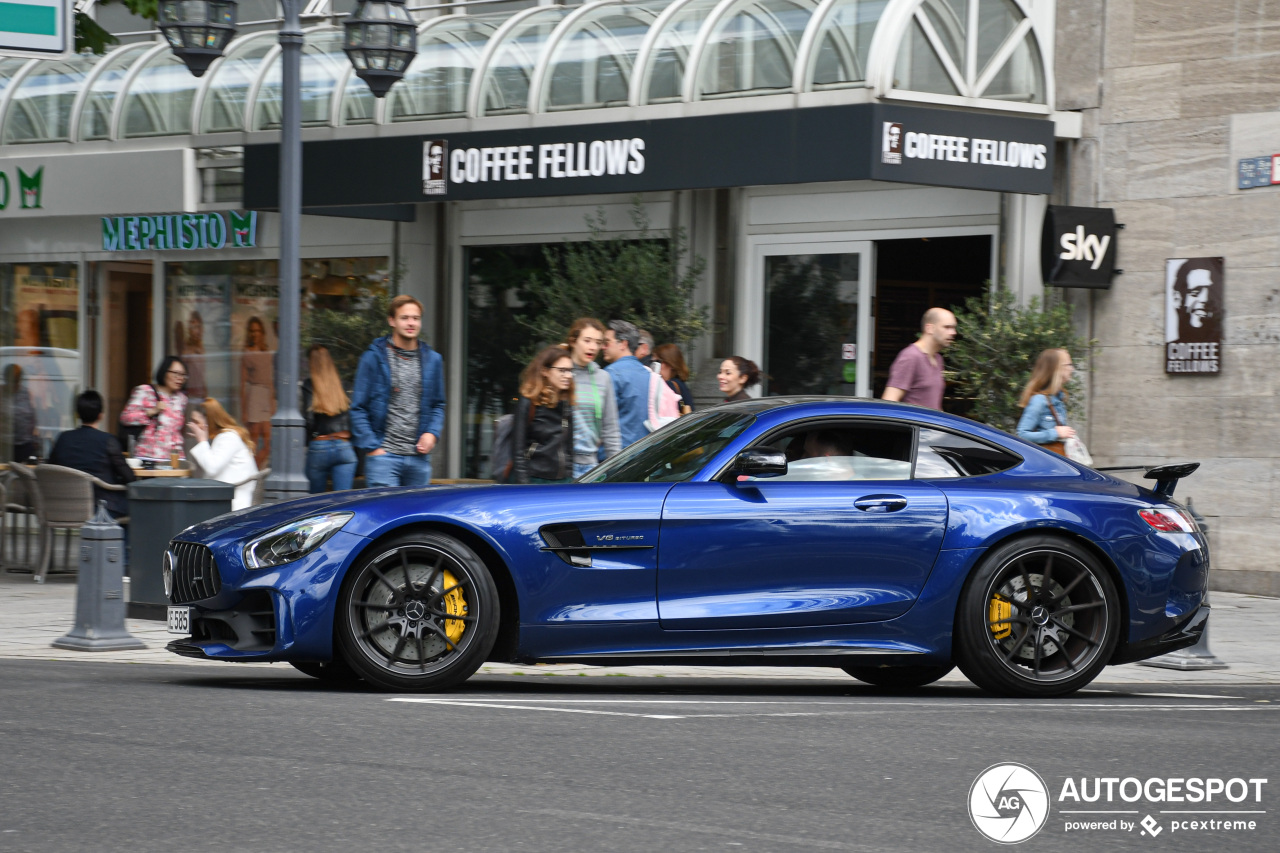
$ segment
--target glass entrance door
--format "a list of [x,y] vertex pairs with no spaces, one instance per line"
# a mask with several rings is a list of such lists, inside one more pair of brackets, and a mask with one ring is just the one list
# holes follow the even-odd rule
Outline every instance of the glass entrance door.
[[874,276],[873,243],[867,242],[770,245],[757,246],[756,268],[764,278],[762,394],[771,395],[811,395],[870,396],[871,388],[872,345],[871,304]]

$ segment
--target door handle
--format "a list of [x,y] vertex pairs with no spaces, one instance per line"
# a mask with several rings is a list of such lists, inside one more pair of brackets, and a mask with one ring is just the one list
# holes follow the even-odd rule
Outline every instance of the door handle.
[[877,496],[869,496],[855,501],[854,505],[857,509],[868,512],[886,513],[899,511],[907,507],[907,500],[903,497],[895,495],[881,495]]

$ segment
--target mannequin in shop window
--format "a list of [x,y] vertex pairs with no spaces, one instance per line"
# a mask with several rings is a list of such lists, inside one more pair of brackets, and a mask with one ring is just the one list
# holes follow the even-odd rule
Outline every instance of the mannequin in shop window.
[[268,347],[265,326],[260,317],[254,316],[249,319],[246,326],[245,349],[241,356],[241,384],[240,393],[241,413],[255,450],[254,457],[259,468],[263,467],[270,457],[271,435],[271,418],[275,412],[276,404],[274,384],[273,354]]

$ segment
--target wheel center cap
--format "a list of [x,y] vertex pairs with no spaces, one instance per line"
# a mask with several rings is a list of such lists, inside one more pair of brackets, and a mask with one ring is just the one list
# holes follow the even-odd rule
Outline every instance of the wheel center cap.
[[1042,605],[1038,605],[1032,609],[1030,616],[1031,621],[1038,626],[1044,626],[1049,622],[1050,618],[1049,611]]
[[422,601],[412,600],[405,604],[405,614],[408,619],[414,621],[420,621],[426,616],[426,609]]

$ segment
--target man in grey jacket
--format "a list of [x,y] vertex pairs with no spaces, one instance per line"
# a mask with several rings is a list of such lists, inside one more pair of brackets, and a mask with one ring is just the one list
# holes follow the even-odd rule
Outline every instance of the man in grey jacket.
[[580,318],[573,323],[565,340],[573,362],[575,407],[574,414],[574,457],[573,474],[575,478],[587,472],[601,461],[618,453],[622,449],[615,394],[610,376],[595,361],[604,341],[605,328],[602,322],[593,318]]

